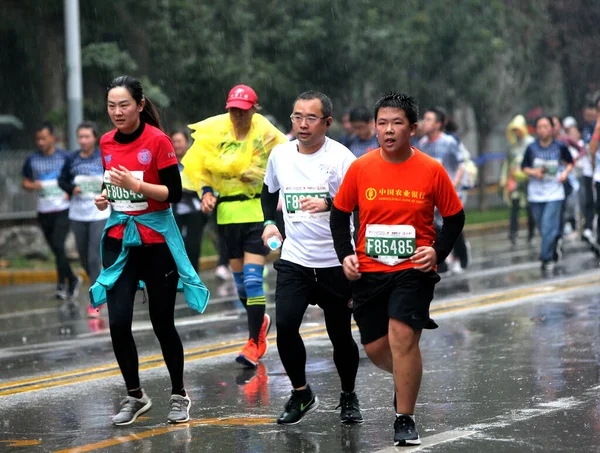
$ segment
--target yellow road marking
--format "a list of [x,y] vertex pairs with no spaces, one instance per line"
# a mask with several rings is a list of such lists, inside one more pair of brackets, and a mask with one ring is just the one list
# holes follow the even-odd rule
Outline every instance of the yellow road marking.
[[[509,291],[504,293],[479,296],[438,305],[432,308],[432,313],[441,314],[464,311],[470,309],[502,304],[532,297],[541,293],[562,293],[572,289],[593,286],[600,283],[600,275],[593,278],[586,278],[560,283],[545,282],[534,287]],[[255,418],[210,418],[193,420],[185,424],[152,429],[135,434],[109,439],[92,444],[61,450],[54,453],[81,453],[93,451],[142,439],[162,435],[182,428],[204,425],[254,425],[275,423],[275,419]],[[119,370],[115,369],[96,374],[89,374],[82,376],[77,376],[67,380],[41,383],[24,388],[18,388],[0,392],[0,396],[15,393],[23,393],[50,387],[66,385],[87,381],[120,374]],[[224,355],[236,351],[243,342],[237,341],[219,343],[220,347],[201,347],[186,351],[187,355],[186,360],[190,361]],[[303,338],[309,338],[326,335],[326,331],[324,325],[303,330]],[[161,356],[150,356],[145,359],[145,363],[140,365],[140,370],[162,366]],[[92,373],[91,369],[84,369],[77,373]],[[105,369],[111,366],[95,368]],[[273,340],[275,335],[268,337]],[[228,348],[224,345],[233,345]]]
[[5,443],[9,447],[20,447],[33,446],[40,445],[42,441],[38,440],[0,440],[0,443]]
[[[431,314],[446,314],[476,308],[507,303],[527,298],[544,293],[555,293],[564,292],[572,289],[592,286],[600,284],[600,275],[571,280],[567,282],[543,282],[533,287],[517,289],[501,293],[472,297],[434,306],[431,310]],[[116,363],[77,370],[30,379],[10,382],[0,385],[0,397],[89,381],[120,375],[120,371]],[[192,361],[216,357],[237,352],[240,346],[244,344],[246,340],[236,340],[185,350],[186,361]],[[162,355],[158,354],[140,359],[140,370],[152,369],[164,366]],[[307,338],[326,335],[325,325],[301,329],[302,337]],[[276,335],[272,334],[268,338],[275,341]]]
[[[47,381],[51,381],[59,379],[79,376],[93,373],[118,371],[118,364],[116,362],[100,366],[80,369],[67,372],[47,375],[35,378],[13,381],[8,382],[0,385],[0,396],[5,395],[1,390],[10,389],[17,387],[30,386],[31,383],[34,386]],[[245,344],[245,340],[237,340],[213,344],[185,350],[186,357],[213,351],[219,351],[224,354],[230,352],[231,347],[238,348]],[[161,354],[147,356],[139,359],[140,369],[144,369],[142,365],[148,363],[158,361],[160,367],[164,362]],[[302,333],[309,333],[323,330],[325,326],[318,326],[302,329]],[[276,335],[272,334],[268,337],[271,342],[276,339]]]
[[204,425],[255,425],[272,424],[276,420],[271,418],[247,417],[249,418],[218,418],[196,419],[183,424],[159,428],[156,428],[138,433],[105,440],[79,447],[74,447],[53,452],[55,453],[84,453],[143,439],[158,436],[186,428]]

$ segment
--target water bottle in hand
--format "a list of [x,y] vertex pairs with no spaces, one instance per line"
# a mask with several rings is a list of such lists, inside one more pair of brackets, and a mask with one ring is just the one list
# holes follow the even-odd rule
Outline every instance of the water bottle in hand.
[[282,243],[282,242],[278,236],[274,235],[275,236],[272,236],[267,239],[267,243],[270,249],[274,251],[281,247]]

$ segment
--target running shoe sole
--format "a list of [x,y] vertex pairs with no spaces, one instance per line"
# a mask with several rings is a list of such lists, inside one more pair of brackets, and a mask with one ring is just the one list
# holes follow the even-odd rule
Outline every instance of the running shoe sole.
[[242,354],[241,354],[234,360],[238,363],[248,368],[255,368],[258,366],[258,362],[253,362],[249,360]]
[[341,420],[341,424],[344,425],[350,425],[361,424],[364,422],[364,418],[363,418],[359,420],[352,419],[348,420]]
[[396,441],[394,442],[394,446],[416,446],[421,445],[421,441],[420,436],[418,439],[414,440],[408,440]]
[[152,403],[149,399],[148,403],[141,408],[135,413],[130,421],[118,423],[112,423],[116,426],[126,426],[134,423],[139,416],[148,411],[152,407]]

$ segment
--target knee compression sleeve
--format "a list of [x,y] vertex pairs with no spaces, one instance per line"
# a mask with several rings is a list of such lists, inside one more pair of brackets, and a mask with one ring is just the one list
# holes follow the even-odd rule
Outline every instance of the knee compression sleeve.
[[237,292],[239,297],[244,303],[247,298],[247,295],[244,280],[244,273],[243,271],[241,272],[233,272],[234,281],[235,283]]
[[263,286],[263,274],[264,266],[253,264],[244,264],[244,284],[247,296],[247,306],[258,305],[265,305],[266,303]]

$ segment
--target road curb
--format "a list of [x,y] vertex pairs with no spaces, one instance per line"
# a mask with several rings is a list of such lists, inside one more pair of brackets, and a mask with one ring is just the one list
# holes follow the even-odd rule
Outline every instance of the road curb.
[[[479,224],[465,225],[463,230],[466,235],[473,234],[501,233],[506,233],[508,236],[510,220],[501,220],[497,221],[483,223]],[[519,218],[519,227],[523,228],[527,226],[527,218]]]

